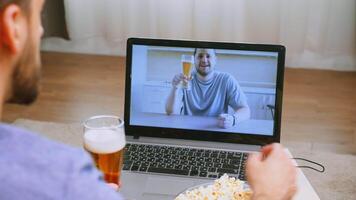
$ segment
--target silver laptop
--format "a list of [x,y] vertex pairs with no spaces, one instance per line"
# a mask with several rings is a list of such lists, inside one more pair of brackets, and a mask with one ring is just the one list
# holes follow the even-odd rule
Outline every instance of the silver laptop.
[[125,96],[125,129],[128,143],[126,147],[123,170],[121,179],[123,184],[121,192],[127,199],[148,200],[174,199],[179,193],[193,186],[211,181],[226,173],[232,176],[245,180],[245,163],[248,153],[252,151],[258,151],[261,146],[270,143],[280,141],[281,114],[282,102],[285,49],[282,45],[273,45],[188,41],[130,38],[127,43],[126,77]]

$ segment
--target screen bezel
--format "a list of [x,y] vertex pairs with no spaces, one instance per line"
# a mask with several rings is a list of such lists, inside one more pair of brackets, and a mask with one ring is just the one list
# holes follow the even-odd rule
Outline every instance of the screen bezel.
[[[285,48],[283,45],[261,44],[231,43],[200,41],[172,40],[160,39],[135,38],[128,38],[127,43],[126,72],[125,95],[125,102],[124,113],[125,129],[126,135],[138,137],[140,136],[151,137],[184,139],[206,141],[223,142],[243,144],[263,145],[275,142],[280,142],[281,119],[282,109],[283,84],[284,80]],[[132,53],[133,45],[161,46],[172,47],[203,48],[234,50],[261,51],[275,52],[278,53],[275,104],[273,136],[248,134],[242,133],[235,133],[219,132],[181,129],[160,127],[150,127],[146,126],[130,125],[131,89]]]

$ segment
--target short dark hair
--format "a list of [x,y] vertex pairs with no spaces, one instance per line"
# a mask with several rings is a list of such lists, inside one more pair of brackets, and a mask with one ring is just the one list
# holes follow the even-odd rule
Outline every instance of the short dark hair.
[[0,11],[6,7],[7,6],[11,4],[15,4],[22,8],[25,12],[28,12],[30,8],[30,2],[33,0],[0,0]]
[[[196,54],[198,49],[209,49],[207,48],[195,48],[194,51],[194,55],[193,53],[194,57]],[[211,49],[213,50],[215,55],[216,55],[216,50],[215,49]]]

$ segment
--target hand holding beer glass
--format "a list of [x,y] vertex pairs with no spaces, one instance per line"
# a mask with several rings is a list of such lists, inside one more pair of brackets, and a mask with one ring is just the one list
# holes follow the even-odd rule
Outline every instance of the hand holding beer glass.
[[88,119],[84,122],[84,147],[91,155],[98,169],[101,170],[104,175],[104,178],[107,183],[119,184],[120,180],[120,175],[123,162],[124,148],[126,143],[124,130],[123,126],[124,122],[118,117],[109,115],[102,115],[98,116],[95,116]]
[[185,89],[190,89],[190,85],[189,82],[192,78],[192,70],[194,62],[194,56],[190,55],[182,55],[181,59],[182,65],[182,69],[184,77],[183,81],[182,82],[182,88]]

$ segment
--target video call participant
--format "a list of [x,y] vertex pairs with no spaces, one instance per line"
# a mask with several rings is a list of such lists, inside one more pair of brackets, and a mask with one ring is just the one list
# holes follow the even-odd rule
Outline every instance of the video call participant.
[[[95,167],[89,155],[84,150],[75,148],[41,137],[34,133],[5,124],[0,124],[0,200],[22,199],[31,200],[45,200],[49,199],[58,200],[75,200],[79,199],[94,200],[119,200],[123,198],[103,181],[100,173]],[[40,57],[40,39],[43,32],[40,18],[44,0],[0,0],[0,118],[4,102],[14,102],[24,104],[29,104],[35,100],[38,92],[41,68]],[[254,192],[253,200],[271,199],[275,200],[290,199],[296,191],[296,170],[280,144],[273,144],[262,148],[261,153],[252,154],[247,161],[247,175],[250,185]]]
[[[239,122],[250,118],[250,109],[247,103],[246,97],[238,83],[234,77],[228,73],[216,71],[215,68],[217,61],[216,53],[214,49],[201,49],[199,48],[194,50],[195,66],[195,73],[193,73],[192,78],[184,76],[182,73],[175,75],[172,81],[172,88],[166,103],[166,113],[170,116],[174,111],[175,104],[180,103],[177,99],[178,87],[181,82],[189,82],[190,86],[191,86],[189,90],[183,89],[182,110],[181,114],[186,115],[208,116],[217,117],[219,127],[224,128],[229,128],[238,125]],[[227,114],[229,106],[234,110],[233,114]]]

